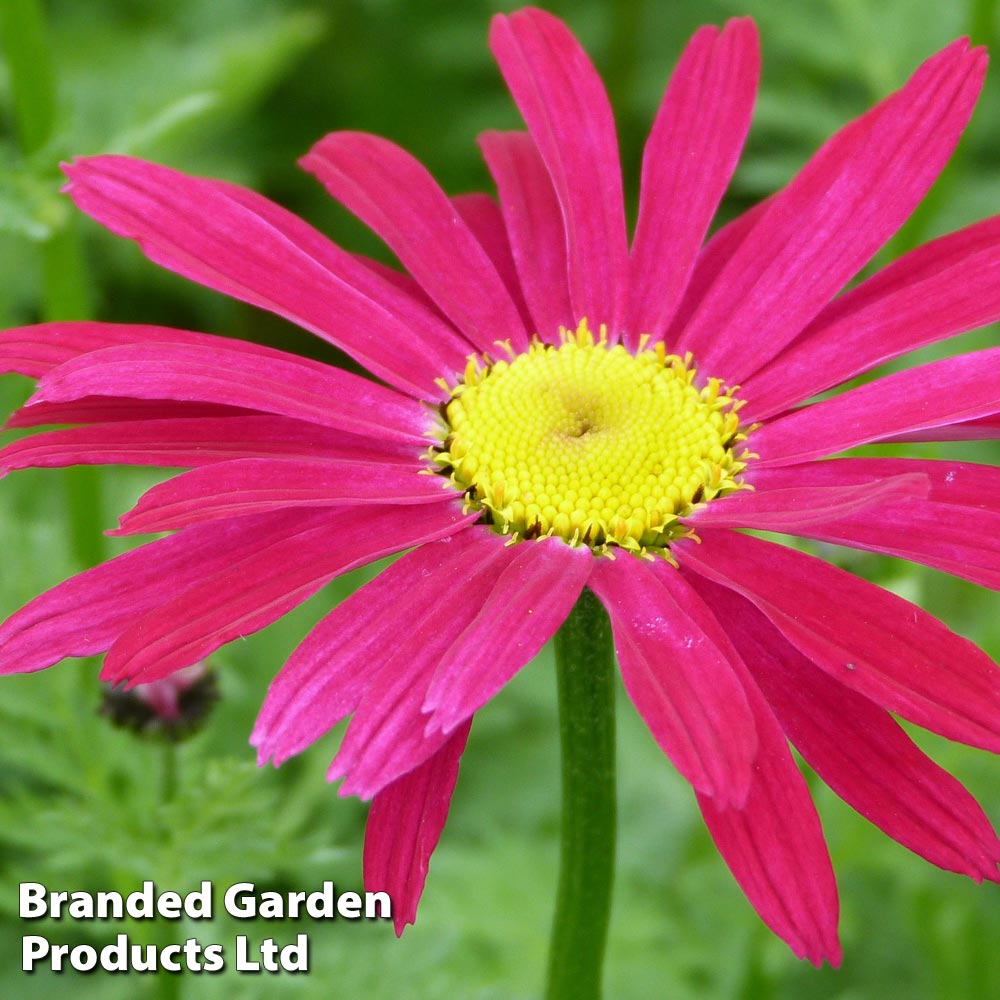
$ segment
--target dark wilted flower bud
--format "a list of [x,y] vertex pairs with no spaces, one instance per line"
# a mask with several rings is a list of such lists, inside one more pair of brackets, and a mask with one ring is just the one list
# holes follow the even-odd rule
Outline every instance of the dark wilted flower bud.
[[127,689],[108,685],[99,711],[115,725],[132,730],[141,736],[172,741],[179,741],[193,734],[200,726],[218,699],[218,688],[215,674],[202,661],[162,678]]

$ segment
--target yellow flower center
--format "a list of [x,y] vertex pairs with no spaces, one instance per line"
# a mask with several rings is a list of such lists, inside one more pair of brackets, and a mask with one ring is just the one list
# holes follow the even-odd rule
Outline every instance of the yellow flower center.
[[573,546],[584,544],[606,555],[615,546],[641,554],[658,553],[670,559],[669,541],[694,532],[680,522],[697,504],[745,487],[740,478],[748,458],[737,415],[741,404],[719,380],[711,378],[699,389],[691,359],[667,355],[661,343],[633,355],[621,345],[608,346],[604,329],[596,342],[585,320],[575,332],[564,332],[559,347],[535,343],[508,361],[470,358],[463,380],[450,389],[450,398],[441,408],[443,421],[429,457],[465,496],[468,509],[481,509],[487,521],[513,541],[557,534]]

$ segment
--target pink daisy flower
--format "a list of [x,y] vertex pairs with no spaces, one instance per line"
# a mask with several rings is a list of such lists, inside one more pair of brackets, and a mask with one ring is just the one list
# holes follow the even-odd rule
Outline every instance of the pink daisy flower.
[[323,138],[301,163],[387,242],[407,274],[347,253],[280,207],[243,188],[116,155],[82,159],[67,167],[69,194],[83,211],[172,271],[289,319],[349,353],[379,381],[250,343],[152,326],[59,322],[5,332],[1,351],[9,369],[38,379],[38,389],[9,425],[75,424],[15,442],[0,452],[4,469],[106,462],[192,468],[147,492],[121,520],[120,533],[173,532],[60,584],[12,616],[0,630],[3,672],[36,671],[67,657],[106,652],[103,679],[147,683],[182,669],[275,620],[341,573],[393,553],[406,553],[319,622],[270,687],[252,738],[262,761],[283,762],[354,713],[330,772],[344,793],[373,798],[364,855],[368,885],[392,893],[398,930],[413,919],[474,713],[543,647],[588,587],[609,614],[625,688],[661,748],[693,786],[713,839],[760,917],[802,957],[839,962],[836,886],[819,821],[787,741],[841,797],[898,841],[940,867],[997,882],[1000,842],[972,795],[914,746],[892,715],[971,746],[1000,750],[1000,669],[978,648],[908,601],[799,550],[740,532],[749,527],[901,556],[996,589],[1000,581],[1000,472],[974,463],[832,456],[872,442],[995,438],[1000,427],[997,347],[920,365],[802,406],[814,396],[917,348],[1000,318],[1000,220],[993,218],[923,246],[838,296],[919,203],[955,147],[981,86],[987,57],[960,40],[925,62],[904,87],[830,139],[787,187],[704,241],[748,131],[759,71],[757,31],[747,18],[696,33],[671,78],[644,152],[637,228],[629,245],[613,116],[596,71],[563,23],[536,9],[494,19],[490,43],[528,131],[484,134],[479,142],[500,194],[449,198],[416,160],[383,138],[344,131]]

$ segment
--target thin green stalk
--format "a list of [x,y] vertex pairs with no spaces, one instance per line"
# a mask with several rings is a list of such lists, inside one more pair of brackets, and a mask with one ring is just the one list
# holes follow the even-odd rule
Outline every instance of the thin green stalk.
[[993,46],[996,17],[996,7],[995,0],[970,0],[970,6],[968,24],[968,33],[973,43],[989,46]]
[[70,211],[64,224],[42,243],[43,314],[46,321],[76,321],[88,319],[94,314],[93,298],[87,264],[84,255],[76,212]]
[[[75,217],[70,216],[62,227],[54,232],[41,246],[43,285],[43,318],[47,321],[76,321],[88,319],[92,314],[92,300],[88,279],[88,269],[84,257]],[[105,556],[105,544],[100,529],[102,513],[102,483],[100,470],[92,466],[79,466],[64,472],[67,496],[68,534],[74,557],[80,565],[88,568],[101,562]]]
[[8,69],[13,109],[13,116],[19,144],[25,156],[30,156],[45,144],[51,136],[56,116],[56,88],[53,57],[48,42],[43,8],[39,0],[4,0],[0,5],[0,42]]
[[[14,115],[21,152],[26,159],[39,151],[51,139],[57,115],[55,59],[52,52],[43,8],[39,0],[4,0],[0,5],[0,36],[10,76]],[[42,284],[41,316],[45,321],[84,320],[92,316],[92,303],[88,275],[75,218],[70,217],[40,245]],[[86,467],[66,473],[69,538],[77,561],[85,567],[94,565],[104,558],[103,538],[95,527],[100,518],[101,496],[99,473]]]
[[[602,67],[602,74],[615,107],[622,110],[618,115],[619,138],[624,178],[638,178],[641,155],[648,123],[634,114],[634,95],[637,72],[640,62],[638,57],[647,0],[618,0],[607,7],[607,15],[609,19],[605,58]],[[631,225],[635,221],[637,206],[637,192],[634,184],[627,184],[626,193],[627,214]]]
[[[161,746],[160,805],[165,807],[175,801],[179,788],[179,749],[177,743],[167,737]],[[152,993],[155,1000],[179,1000],[181,995],[183,974],[161,969],[156,975]],[[178,926],[166,919],[162,924],[159,935],[161,947],[177,943],[176,939]],[[173,835],[168,827],[164,832],[164,837],[168,839]]]
[[165,739],[162,747],[161,778],[160,798],[162,804],[169,804],[176,798],[178,787],[178,746],[172,739]]
[[609,619],[593,593],[585,590],[555,639],[562,759],[562,787],[563,803],[559,883],[550,946],[546,999],[551,1000],[599,1000],[602,994],[602,972],[609,919],[614,872],[616,828],[614,684],[614,655]]
[[[160,970],[156,975],[156,1000],[179,1000],[181,993],[183,973]],[[166,943],[174,943],[172,938]]]
[[[949,203],[954,189],[961,186],[964,172],[975,170],[974,166],[967,165],[971,146],[970,137],[981,126],[974,115],[962,140],[950,158],[946,168],[906,223],[890,243],[887,259],[894,259],[922,244],[933,234],[932,227],[937,218],[941,206]],[[996,0],[968,0],[966,29],[972,44],[992,46],[995,32],[996,16]]]
[[[40,152],[52,138],[57,116],[57,79],[44,8],[40,0],[0,0],[0,44],[9,75],[13,114],[20,151],[25,160]],[[40,245],[42,284],[41,315],[45,321],[84,320],[91,316],[91,299],[86,267],[74,218],[70,217]],[[96,565],[104,558],[103,538],[96,528],[101,506],[101,490],[97,471],[89,466],[64,472],[70,544],[77,562],[85,567]],[[91,704],[94,683],[90,674],[79,672],[79,705],[84,706]]]

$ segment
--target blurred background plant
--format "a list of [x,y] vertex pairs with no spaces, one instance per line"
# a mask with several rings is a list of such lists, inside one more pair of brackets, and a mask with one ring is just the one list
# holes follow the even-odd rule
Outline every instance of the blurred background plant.
[[[280,320],[210,293],[150,265],[134,247],[76,215],[58,191],[60,159],[114,150],[261,189],[349,247],[387,258],[381,246],[293,165],[324,131],[350,127],[384,134],[417,153],[451,192],[490,188],[473,141],[478,130],[519,126],[484,43],[488,16],[511,5],[475,0],[408,3],[403,0],[179,0],[153,4],[137,0],[1,0],[0,19],[0,325],[83,318],[165,324],[242,337],[343,363],[330,349]],[[372,574],[342,579],[268,630],[213,657],[221,700],[198,733],[176,746],[138,739],[103,718],[96,662],[67,663],[36,676],[4,678],[0,714],[0,996],[134,997],[163,991],[151,977],[21,974],[17,882],[30,879],[63,889],[135,889],[146,877],[171,890],[249,880],[267,888],[311,889],[330,877],[342,888],[359,886],[364,806],[339,797],[322,779],[337,733],[279,771],[257,771],[246,741],[267,683],[313,620]],[[607,976],[608,997],[789,998],[957,1000],[1000,996],[1000,896],[995,886],[978,887],[932,868],[883,837],[817,783],[816,794],[841,883],[845,964],[839,973],[801,965],[761,926],[711,847],[686,784],[672,770],[621,698],[620,863]],[[311,974],[294,977],[185,976],[171,981],[175,995],[243,997],[326,996],[509,998],[534,996],[541,981],[555,875],[558,776],[551,665],[546,651],[479,718],[417,925],[398,942],[382,924],[194,925],[66,923],[30,927],[66,943],[107,941],[122,929],[134,938],[231,943],[236,933],[311,938]],[[763,84],[748,150],[722,210],[727,218],[784,184],[822,139],[900,84],[923,58],[962,33],[985,45],[995,40],[994,2],[822,0],[580,0],[549,4],[572,25],[605,75],[619,119],[628,195],[633,206],[642,143],[671,67],[695,26],[746,12],[757,17],[765,47]],[[101,535],[155,478],[147,469],[23,472],[0,485],[0,612],[8,613],[46,587],[123,547]],[[1000,87],[991,75],[972,126],[942,179],[880,259],[1000,210]],[[1000,656],[1000,596],[884,558],[829,549],[828,557],[923,604],[991,652]],[[968,784],[1000,823],[1000,761],[921,735],[921,743]],[[0,406],[6,413],[28,395],[27,380],[0,380]],[[947,446],[949,454],[995,463],[996,445]],[[992,328],[968,336],[966,345],[997,342]]]

